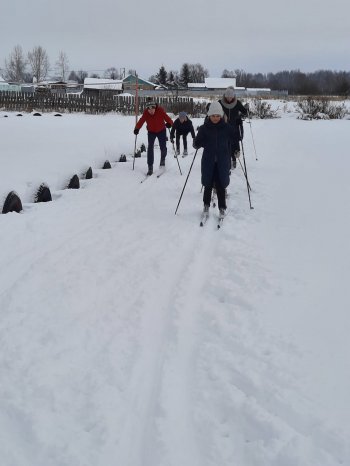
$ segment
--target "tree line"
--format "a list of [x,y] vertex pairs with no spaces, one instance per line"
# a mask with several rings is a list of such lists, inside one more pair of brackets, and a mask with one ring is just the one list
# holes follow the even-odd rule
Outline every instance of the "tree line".
[[[273,73],[249,73],[241,69],[237,69],[233,71],[224,69],[221,75],[222,78],[236,78],[236,86],[248,88],[269,88],[272,90],[287,90],[290,95],[337,95],[346,97],[350,95],[350,71],[344,71],[320,70],[314,72],[306,73],[299,70],[286,70]],[[173,85],[181,87],[186,87],[188,83],[203,83],[209,75],[208,70],[204,68],[201,64],[190,64],[186,63],[182,65],[180,72],[174,71],[167,72],[162,65],[157,73],[149,78],[152,81],[164,85]]]
[[313,72],[305,73],[299,70],[286,70],[273,73],[269,73],[265,74],[259,73],[254,74],[245,72],[244,70],[235,70],[237,82],[237,86],[252,87],[265,87],[274,90],[287,90],[290,95],[337,95],[346,97],[350,95],[350,71],[345,71],[319,70]]
[[[269,88],[273,90],[286,90],[291,95],[331,95],[350,96],[350,71],[320,70],[308,73],[297,70],[286,70],[273,73],[249,73],[241,69],[230,70],[224,69],[220,77],[235,77],[237,87],[264,88]],[[40,82],[50,77],[61,81],[72,80],[82,84],[89,75],[87,71],[81,70],[69,70],[69,62],[66,52],[60,51],[52,70],[47,52],[42,46],[36,46],[26,54],[20,45],[16,45],[5,61],[3,77],[11,82],[22,83]],[[166,70],[163,64],[157,72],[147,79],[152,82],[168,88],[179,89],[187,87],[189,83],[203,83],[209,75],[208,69],[199,63],[184,63],[179,70]],[[115,67],[110,67],[101,74],[91,73],[89,77],[98,78],[122,79],[125,75],[125,68],[123,73]],[[136,70],[129,70],[128,74],[136,74]]]

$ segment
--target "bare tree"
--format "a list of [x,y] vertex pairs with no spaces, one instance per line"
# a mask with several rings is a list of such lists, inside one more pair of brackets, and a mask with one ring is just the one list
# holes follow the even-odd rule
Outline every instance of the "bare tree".
[[236,73],[233,71],[229,71],[231,70],[224,69],[221,76],[223,78],[234,78],[236,77]]
[[204,68],[201,64],[197,63],[198,64],[189,64],[189,72],[190,80],[189,82],[197,83],[201,83],[205,82],[205,78],[209,76],[209,74],[208,70]]
[[9,56],[7,60],[5,58],[5,76],[8,80],[18,82],[23,82],[25,73],[26,63],[21,45],[16,45],[13,50]]
[[45,79],[47,76],[49,68],[49,61],[47,53],[41,46],[35,46],[31,52],[28,52],[28,61],[32,71],[33,77],[39,82]]
[[60,51],[58,59],[56,62],[56,68],[61,80],[65,82],[68,75],[69,67],[69,61],[67,56],[65,52],[61,51]]
[[118,70],[114,67],[112,67],[105,70],[104,73],[103,77],[107,79],[111,79],[116,80],[120,79],[120,74]]
[[86,78],[88,77],[88,73],[86,71],[80,70],[77,72],[78,82],[78,83],[83,84],[85,79]]

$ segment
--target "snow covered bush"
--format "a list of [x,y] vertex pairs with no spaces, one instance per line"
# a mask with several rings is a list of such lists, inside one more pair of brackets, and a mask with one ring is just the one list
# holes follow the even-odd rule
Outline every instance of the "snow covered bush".
[[249,101],[249,113],[252,118],[265,119],[278,118],[278,111],[277,109],[275,110],[271,108],[273,107],[269,103],[258,98],[254,98]]
[[325,97],[317,98],[309,97],[299,100],[296,104],[296,110],[299,114],[298,118],[306,120],[319,119],[343,119],[347,112],[346,107],[344,103],[338,104]]

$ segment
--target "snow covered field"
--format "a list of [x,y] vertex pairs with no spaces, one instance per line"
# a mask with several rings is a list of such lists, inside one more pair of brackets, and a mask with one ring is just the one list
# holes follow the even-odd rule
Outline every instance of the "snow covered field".
[[[173,215],[194,154],[181,160],[181,177],[169,143],[166,173],[159,180],[154,176],[140,184],[147,166],[145,153],[132,169],[135,118],[112,115],[17,116],[3,111],[0,115],[0,197],[14,189],[23,201],[24,212],[0,215],[0,429],[1,465],[8,466],[329,466],[350,464],[350,320],[349,313],[350,227],[349,204],[350,196],[349,121],[299,121],[294,113],[285,113],[277,120],[253,120],[252,127],[259,161],[255,160],[249,124],[245,123],[245,151],[254,209],[250,211],[245,181],[238,167],[231,176],[229,211],[221,230],[216,230],[215,209],[204,229],[198,226],[202,207],[199,150],[177,216]],[[95,174],[93,180],[81,180],[81,190],[62,190],[73,173],[81,173],[91,165]],[[49,185],[54,199],[50,204],[32,204],[33,192],[43,181]],[[116,163],[121,153],[129,154],[128,163]],[[106,158],[112,162],[112,170],[100,169]],[[137,143],[146,142],[146,131],[142,128]]]

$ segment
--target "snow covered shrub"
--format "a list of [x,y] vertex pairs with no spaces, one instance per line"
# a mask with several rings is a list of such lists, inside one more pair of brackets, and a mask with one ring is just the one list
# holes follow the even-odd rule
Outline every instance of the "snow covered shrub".
[[319,119],[343,119],[346,113],[346,108],[344,103],[338,104],[331,100],[327,98],[323,97],[318,98],[308,97],[308,98],[299,100],[296,105],[296,110],[299,114],[298,118],[306,120]]
[[263,100],[258,98],[255,98],[250,100],[249,105],[249,112],[250,116],[255,118],[264,119],[278,118],[278,115],[277,110],[273,110],[270,104]]

